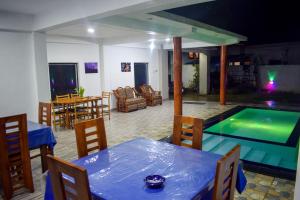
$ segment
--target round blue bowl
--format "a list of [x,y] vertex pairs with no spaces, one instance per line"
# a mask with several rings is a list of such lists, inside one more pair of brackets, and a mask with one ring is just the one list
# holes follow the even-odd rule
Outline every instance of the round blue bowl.
[[163,176],[157,175],[151,175],[147,176],[144,180],[145,184],[146,182],[147,187],[152,188],[161,188],[163,185],[165,181],[165,178]]

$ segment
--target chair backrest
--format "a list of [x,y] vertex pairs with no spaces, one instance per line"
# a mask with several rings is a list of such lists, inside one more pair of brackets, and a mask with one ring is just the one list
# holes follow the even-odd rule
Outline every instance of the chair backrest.
[[46,124],[47,126],[51,126],[51,103],[49,103],[39,102],[39,118],[38,120],[39,124]]
[[217,165],[216,174],[214,185],[214,187],[213,200],[233,200],[234,198],[234,194],[237,176],[237,172],[238,168],[240,153],[240,145],[238,145],[235,147],[228,153],[222,158],[218,161]]
[[118,87],[120,88],[116,88],[118,89],[116,90],[118,94],[121,98],[126,98],[126,92],[124,88]]
[[127,86],[125,88],[126,97],[129,99],[136,97],[135,96],[135,95],[134,91],[131,87]]
[[56,99],[57,101],[67,99],[71,98],[70,97],[70,95],[68,94],[64,95],[56,95]]
[[86,169],[84,169],[71,163],[65,161],[61,159],[49,155],[47,156],[48,166],[50,176],[55,200],[65,200],[69,199],[76,200],[92,200],[91,195],[89,187],[89,183]]
[[[174,118],[173,135],[172,140],[174,145],[175,144],[181,146],[191,147],[195,149],[202,149],[202,145],[203,127],[203,120],[201,119],[185,116],[176,115]],[[188,140],[192,142],[192,144],[184,143],[183,144],[182,140]]]
[[105,106],[106,105],[110,105],[110,98],[111,94],[112,93],[108,92],[103,91],[102,94],[102,103],[104,99],[106,102]]
[[34,189],[33,183],[31,167],[29,149],[28,145],[27,118],[25,113],[20,115],[0,118],[0,155],[1,161],[0,168],[1,180],[4,193],[7,199],[11,199],[13,192],[23,187],[29,189],[32,193]]
[[71,94],[71,98],[75,97],[79,97],[79,94],[77,93],[71,93],[70,96]]
[[85,121],[84,121],[77,123],[75,123],[75,129],[77,145],[78,155],[79,158],[83,157],[88,155],[89,152],[96,150],[102,150],[107,148],[107,144],[105,128],[104,122],[103,118],[99,118],[91,120]]

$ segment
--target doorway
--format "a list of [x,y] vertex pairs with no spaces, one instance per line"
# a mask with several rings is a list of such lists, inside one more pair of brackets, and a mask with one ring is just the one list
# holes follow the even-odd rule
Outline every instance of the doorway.
[[63,95],[73,93],[75,92],[75,88],[79,87],[78,86],[77,65],[77,63],[49,63],[50,86],[51,92],[51,97],[53,101],[56,97],[56,95]]
[[135,86],[136,90],[140,92],[140,86],[142,86],[144,84],[148,84],[148,63],[134,63],[134,72]]

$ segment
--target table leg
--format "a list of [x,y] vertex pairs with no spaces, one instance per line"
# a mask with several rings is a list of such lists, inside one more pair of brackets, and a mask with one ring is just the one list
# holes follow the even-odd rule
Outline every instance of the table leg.
[[69,111],[69,107],[67,107],[66,112],[66,125],[69,130],[71,126],[70,125],[70,120]]
[[45,145],[42,145],[40,148],[41,159],[42,171],[43,173],[48,170],[47,160],[47,156],[48,154],[53,155],[53,150],[47,147],[49,146]]

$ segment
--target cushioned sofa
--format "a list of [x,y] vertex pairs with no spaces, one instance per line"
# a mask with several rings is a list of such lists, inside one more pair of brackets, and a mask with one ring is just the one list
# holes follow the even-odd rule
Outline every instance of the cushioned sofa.
[[147,107],[146,100],[141,96],[139,96],[135,89],[128,86],[127,86],[124,88],[120,87],[115,90],[113,90],[113,92],[117,100],[117,110],[120,112],[128,112],[136,110],[145,108]]
[[143,85],[140,87],[142,94],[142,95],[146,100],[148,106],[154,106],[159,104],[162,105],[162,99],[161,92],[159,91],[154,91],[152,87],[149,85]]

